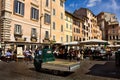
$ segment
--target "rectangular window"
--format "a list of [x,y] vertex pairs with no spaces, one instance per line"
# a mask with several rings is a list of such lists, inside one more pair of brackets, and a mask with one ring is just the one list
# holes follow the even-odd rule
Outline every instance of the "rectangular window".
[[53,22],[53,28],[55,31],[55,22]]
[[21,2],[17,0],[14,0],[14,13],[18,14],[23,16],[24,14],[24,3]]
[[61,19],[63,19],[63,13],[61,13]]
[[51,16],[49,14],[45,13],[44,18],[44,22],[50,24],[51,22]]
[[39,10],[35,8],[31,7],[31,19],[38,20],[39,18]]
[[63,1],[60,0],[60,6],[63,7]]
[[49,5],[49,0],[46,0],[46,7],[50,6]]
[[15,34],[22,34],[22,29],[21,25],[15,24],[15,29],[14,30]]
[[66,42],[68,42],[68,35],[66,35]]
[[55,42],[55,35],[53,35],[53,39]]
[[37,37],[37,33],[36,28],[32,28],[31,31],[31,36],[33,37]]
[[54,8],[53,11],[53,15],[57,14],[56,13]]
[[63,37],[61,37],[61,42],[63,42]]
[[49,39],[49,32],[47,30],[45,33],[45,38],[48,39]]
[[116,37],[116,40],[119,40],[118,34]]
[[61,25],[61,32],[63,32],[63,25]]
[[66,23],[66,28],[68,28],[68,23]]

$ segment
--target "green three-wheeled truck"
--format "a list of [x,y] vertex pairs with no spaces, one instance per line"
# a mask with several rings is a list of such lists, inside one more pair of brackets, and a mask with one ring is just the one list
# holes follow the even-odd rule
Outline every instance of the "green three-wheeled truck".
[[42,68],[52,70],[54,71],[52,72],[56,71],[54,72],[59,71],[65,72],[65,71],[69,72],[73,72],[74,71],[80,67],[80,62],[78,62],[74,61],[74,63],[72,60],[72,62],[65,60],[59,59],[55,59],[55,58],[52,52],[52,49],[48,48],[44,48],[46,49],[42,49],[42,54],[41,55],[37,54],[35,55],[34,60],[34,66],[36,70],[36,71],[40,71]]

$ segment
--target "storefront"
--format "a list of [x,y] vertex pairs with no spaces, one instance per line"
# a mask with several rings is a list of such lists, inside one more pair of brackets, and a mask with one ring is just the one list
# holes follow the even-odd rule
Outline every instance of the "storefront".
[[15,42],[9,41],[5,41],[5,42],[1,44],[1,46],[3,49],[3,55],[5,55],[5,53],[8,48],[12,50],[13,54],[16,49],[17,55],[18,56],[23,56],[23,51],[27,49],[30,49],[31,51],[35,51],[35,49],[41,45],[40,43],[30,42]]

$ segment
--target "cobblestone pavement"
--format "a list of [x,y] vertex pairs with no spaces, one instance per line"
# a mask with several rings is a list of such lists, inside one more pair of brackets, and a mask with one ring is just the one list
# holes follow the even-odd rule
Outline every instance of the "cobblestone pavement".
[[26,63],[22,61],[16,62],[11,62],[7,63],[2,61],[0,61],[0,80],[120,80],[120,68],[116,67],[115,66],[115,62],[113,61],[97,61],[83,60],[82,62],[81,60],[80,66],[81,64],[80,68],[73,73],[65,73],[65,75],[60,74],[56,75],[52,74],[53,73],[49,70],[47,70],[43,69],[42,71],[38,72],[35,71],[33,64],[29,63],[30,64],[26,64]]

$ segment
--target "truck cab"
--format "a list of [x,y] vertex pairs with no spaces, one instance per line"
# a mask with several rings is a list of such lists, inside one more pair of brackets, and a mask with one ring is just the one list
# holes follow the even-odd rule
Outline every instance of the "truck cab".
[[46,47],[40,50],[38,48],[38,52],[35,53],[34,62],[34,64],[36,71],[40,71],[42,64],[43,63],[51,61],[55,61],[55,57],[54,57],[52,49],[48,47]]

